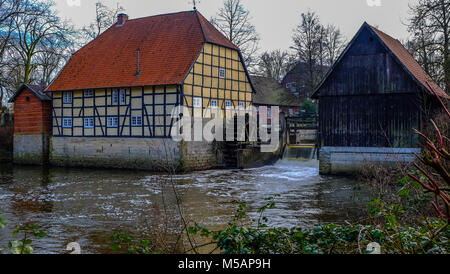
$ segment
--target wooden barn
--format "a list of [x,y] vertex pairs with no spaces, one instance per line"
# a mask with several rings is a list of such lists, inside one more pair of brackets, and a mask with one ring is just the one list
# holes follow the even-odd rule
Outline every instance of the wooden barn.
[[449,97],[426,73],[402,45],[399,41],[366,23],[365,22],[358,32],[324,78],[312,97],[319,100],[319,120],[320,170],[322,174],[352,172],[373,163],[395,163],[399,161],[410,161],[414,159],[413,153],[419,151],[418,137],[413,130],[423,128],[426,118],[434,108],[435,99],[432,88],[440,97]]

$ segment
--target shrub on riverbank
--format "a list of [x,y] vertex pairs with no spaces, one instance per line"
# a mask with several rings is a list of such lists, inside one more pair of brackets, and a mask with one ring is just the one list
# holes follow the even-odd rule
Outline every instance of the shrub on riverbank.
[[377,242],[381,247],[381,252],[385,254],[445,254],[449,252],[450,248],[448,240],[450,236],[450,230],[446,221],[438,218],[424,220],[421,225],[415,226],[403,225],[398,222],[398,217],[405,213],[400,205],[386,205],[377,198],[368,205],[372,225],[349,224],[343,225],[328,224],[311,229],[293,228],[281,228],[267,227],[266,223],[267,219],[263,216],[264,211],[276,206],[272,200],[264,207],[259,209],[260,217],[252,226],[243,226],[238,223],[246,216],[245,209],[245,204],[241,204],[235,217],[224,230],[212,231],[207,228],[197,225],[189,229],[192,234],[214,239],[212,243],[216,244],[222,253],[229,254],[361,254],[374,252],[365,248],[370,243]]
[[[17,254],[32,254],[34,250],[32,246],[33,240],[38,238],[42,238],[46,236],[46,233],[40,230],[38,226],[32,224],[23,225],[17,226],[11,235],[11,239],[8,243],[8,248],[0,247],[0,254],[4,253]],[[7,221],[0,215],[0,229],[6,228]],[[19,236],[20,240],[16,240],[13,238],[18,238],[16,237]]]
[[[404,213],[400,216],[398,216],[401,223],[406,223],[412,225],[419,225],[424,217],[435,217],[435,214],[431,211],[430,203],[432,200],[432,194],[424,192],[420,184],[411,179],[407,174],[419,174],[418,170],[411,165],[406,165],[398,164],[397,168],[393,169],[375,165],[368,167],[361,172],[358,177],[358,181],[369,188],[371,195],[371,199],[383,201],[386,204],[400,204],[404,209]],[[360,223],[367,224],[367,220],[360,220]],[[367,207],[366,210],[366,215],[370,214]]]
[[[394,204],[388,205],[377,199],[371,201],[368,206],[370,225],[352,224],[337,225],[333,224],[321,225],[311,229],[296,228],[271,227],[267,225],[268,219],[264,216],[264,212],[276,207],[274,198],[269,198],[267,204],[258,210],[259,218],[250,225],[245,225],[248,216],[245,203],[241,203],[234,217],[223,230],[211,230],[197,224],[187,229],[192,237],[203,238],[205,243],[201,245],[191,247],[187,252],[194,253],[200,253],[198,250],[203,247],[212,246],[210,250],[203,249],[201,253],[210,253],[218,252],[226,254],[365,254],[374,252],[369,246],[380,245],[382,254],[447,254],[450,250],[450,230],[447,222],[439,218],[425,219],[418,225],[413,226],[401,224],[399,220],[404,211],[400,205]],[[113,235],[113,248],[118,249],[125,249],[127,253],[136,254],[165,253],[149,240],[136,240],[121,232]]]

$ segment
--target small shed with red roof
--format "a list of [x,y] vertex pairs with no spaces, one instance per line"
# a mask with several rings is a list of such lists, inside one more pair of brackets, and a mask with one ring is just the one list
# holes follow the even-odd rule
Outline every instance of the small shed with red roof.
[[43,87],[37,85],[23,84],[17,91],[9,101],[14,104],[14,162],[18,163],[33,164],[44,164],[47,160],[49,145],[49,136],[51,132],[51,99],[47,94],[43,92]]

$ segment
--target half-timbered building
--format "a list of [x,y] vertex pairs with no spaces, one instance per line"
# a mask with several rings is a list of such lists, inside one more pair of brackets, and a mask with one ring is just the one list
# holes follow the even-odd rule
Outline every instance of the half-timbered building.
[[210,106],[224,109],[228,107],[248,107],[251,103],[253,90],[238,48],[220,33],[198,11],[189,11],[172,14],[161,15],[126,21],[126,15],[121,15],[119,22],[76,53],[57,78],[46,91],[52,95],[53,109],[53,137],[128,137],[160,138],[169,137],[172,124],[171,116],[173,107],[177,105],[186,106],[192,110],[198,108],[203,109]]
[[198,12],[195,10],[128,20],[128,15],[120,14],[117,23],[75,53],[57,77],[45,91],[51,97],[52,109],[50,162],[57,165],[71,165],[140,168],[151,169],[154,165],[151,161],[159,161],[163,150],[169,150],[174,164],[183,163],[185,169],[202,169],[212,167],[217,164],[211,146],[202,142],[178,143],[171,140],[171,129],[175,121],[171,117],[173,108],[178,105],[187,107],[193,113],[204,112],[207,107],[226,109],[233,107],[243,109],[251,105],[253,88],[239,49]]

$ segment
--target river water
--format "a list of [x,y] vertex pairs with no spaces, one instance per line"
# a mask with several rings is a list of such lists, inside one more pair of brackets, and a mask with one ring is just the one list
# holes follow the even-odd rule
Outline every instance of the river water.
[[[215,170],[176,175],[172,176],[133,171],[28,167],[0,164],[0,214],[9,221],[7,227],[0,231],[0,247],[6,246],[15,225],[32,223],[38,225],[46,232],[47,236],[34,242],[35,253],[63,253],[68,242],[76,241],[80,243],[85,253],[111,253],[109,236],[120,229],[144,234],[150,227],[150,218],[164,208],[173,214],[178,212],[174,206],[177,196],[184,210],[183,213],[189,220],[215,228],[223,227],[233,216],[240,202],[246,202],[251,216],[255,217],[257,209],[267,202],[263,199],[279,194],[275,199],[276,207],[266,212],[270,225],[289,227],[296,226],[309,227],[325,223],[342,223],[362,216],[362,210],[369,197],[367,190],[356,182],[346,177],[322,176],[318,175],[318,162],[314,160],[308,162],[280,160],[275,165],[243,170]],[[174,195],[174,189],[178,195]]]

